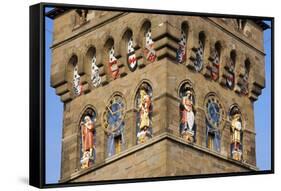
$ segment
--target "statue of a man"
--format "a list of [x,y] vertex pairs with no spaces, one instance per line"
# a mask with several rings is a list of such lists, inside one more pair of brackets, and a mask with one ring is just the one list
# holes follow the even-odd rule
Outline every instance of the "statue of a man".
[[91,116],[86,115],[84,118],[84,122],[81,122],[81,126],[82,142],[82,149],[83,155],[82,160],[83,160],[82,164],[82,168],[85,168],[89,166],[90,159],[93,158],[94,140],[94,123],[90,117]]
[[194,122],[193,102],[192,94],[193,93],[189,90],[187,90],[186,94],[187,95],[183,97],[181,103],[182,108],[181,111],[181,118],[182,128],[183,128],[181,133],[185,132],[183,131],[188,131],[193,132]]
[[233,117],[231,125],[232,133],[232,142],[234,145],[233,149],[236,151],[239,151],[240,150],[241,140],[241,133],[242,129],[241,116],[240,114],[235,114]]

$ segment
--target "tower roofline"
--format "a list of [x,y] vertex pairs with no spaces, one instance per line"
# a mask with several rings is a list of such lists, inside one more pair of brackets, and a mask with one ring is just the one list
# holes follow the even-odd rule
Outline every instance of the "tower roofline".
[[[46,16],[51,19],[55,19],[59,16],[72,9],[65,7],[58,7],[60,8],[55,8],[46,13],[45,16]],[[251,20],[264,30],[269,29],[270,27],[269,25],[262,20],[260,19],[249,19]]]

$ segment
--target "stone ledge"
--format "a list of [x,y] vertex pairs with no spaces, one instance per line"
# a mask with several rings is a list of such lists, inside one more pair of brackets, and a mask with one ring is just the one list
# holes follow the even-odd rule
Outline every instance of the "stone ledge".
[[127,156],[142,150],[164,140],[169,140],[183,145],[200,151],[218,158],[247,169],[251,171],[257,171],[258,169],[257,167],[250,164],[244,162],[236,161],[232,159],[214,151],[212,151],[207,148],[194,144],[188,143],[183,139],[169,133],[163,133],[159,135],[154,137],[147,142],[148,143],[136,145],[124,151],[117,155],[110,157],[106,158],[104,161],[94,165],[88,169],[80,170],[72,174],[70,177],[62,179],[58,182],[63,183],[71,181],[72,181],[82,176],[99,169],[110,164],[115,162]]

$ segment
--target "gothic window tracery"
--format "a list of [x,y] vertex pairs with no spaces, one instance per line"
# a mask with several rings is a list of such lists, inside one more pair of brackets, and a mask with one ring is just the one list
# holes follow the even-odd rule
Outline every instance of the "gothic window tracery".
[[119,153],[124,149],[125,140],[124,137],[125,124],[124,120],[126,111],[125,110],[125,103],[123,98],[119,95],[114,95],[109,102],[103,114],[103,124],[105,131],[107,135],[107,154],[109,157]]
[[137,130],[137,144],[144,143],[149,139],[152,138],[152,112],[153,108],[152,103],[152,87],[147,83],[145,82],[141,84],[141,85],[137,92],[136,97],[137,118],[136,122]]

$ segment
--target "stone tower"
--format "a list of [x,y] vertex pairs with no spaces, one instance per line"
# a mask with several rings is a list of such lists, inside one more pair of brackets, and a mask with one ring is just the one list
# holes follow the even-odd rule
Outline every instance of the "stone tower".
[[46,14],[54,20],[52,53],[51,84],[64,104],[64,111],[61,168],[61,182],[73,182],[187,175],[253,171],[258,170],[256,166],[255,131],[253,102],[257,100],[265,84],[263,32],[268,26],[259,20],[155,14],[56,8]]

